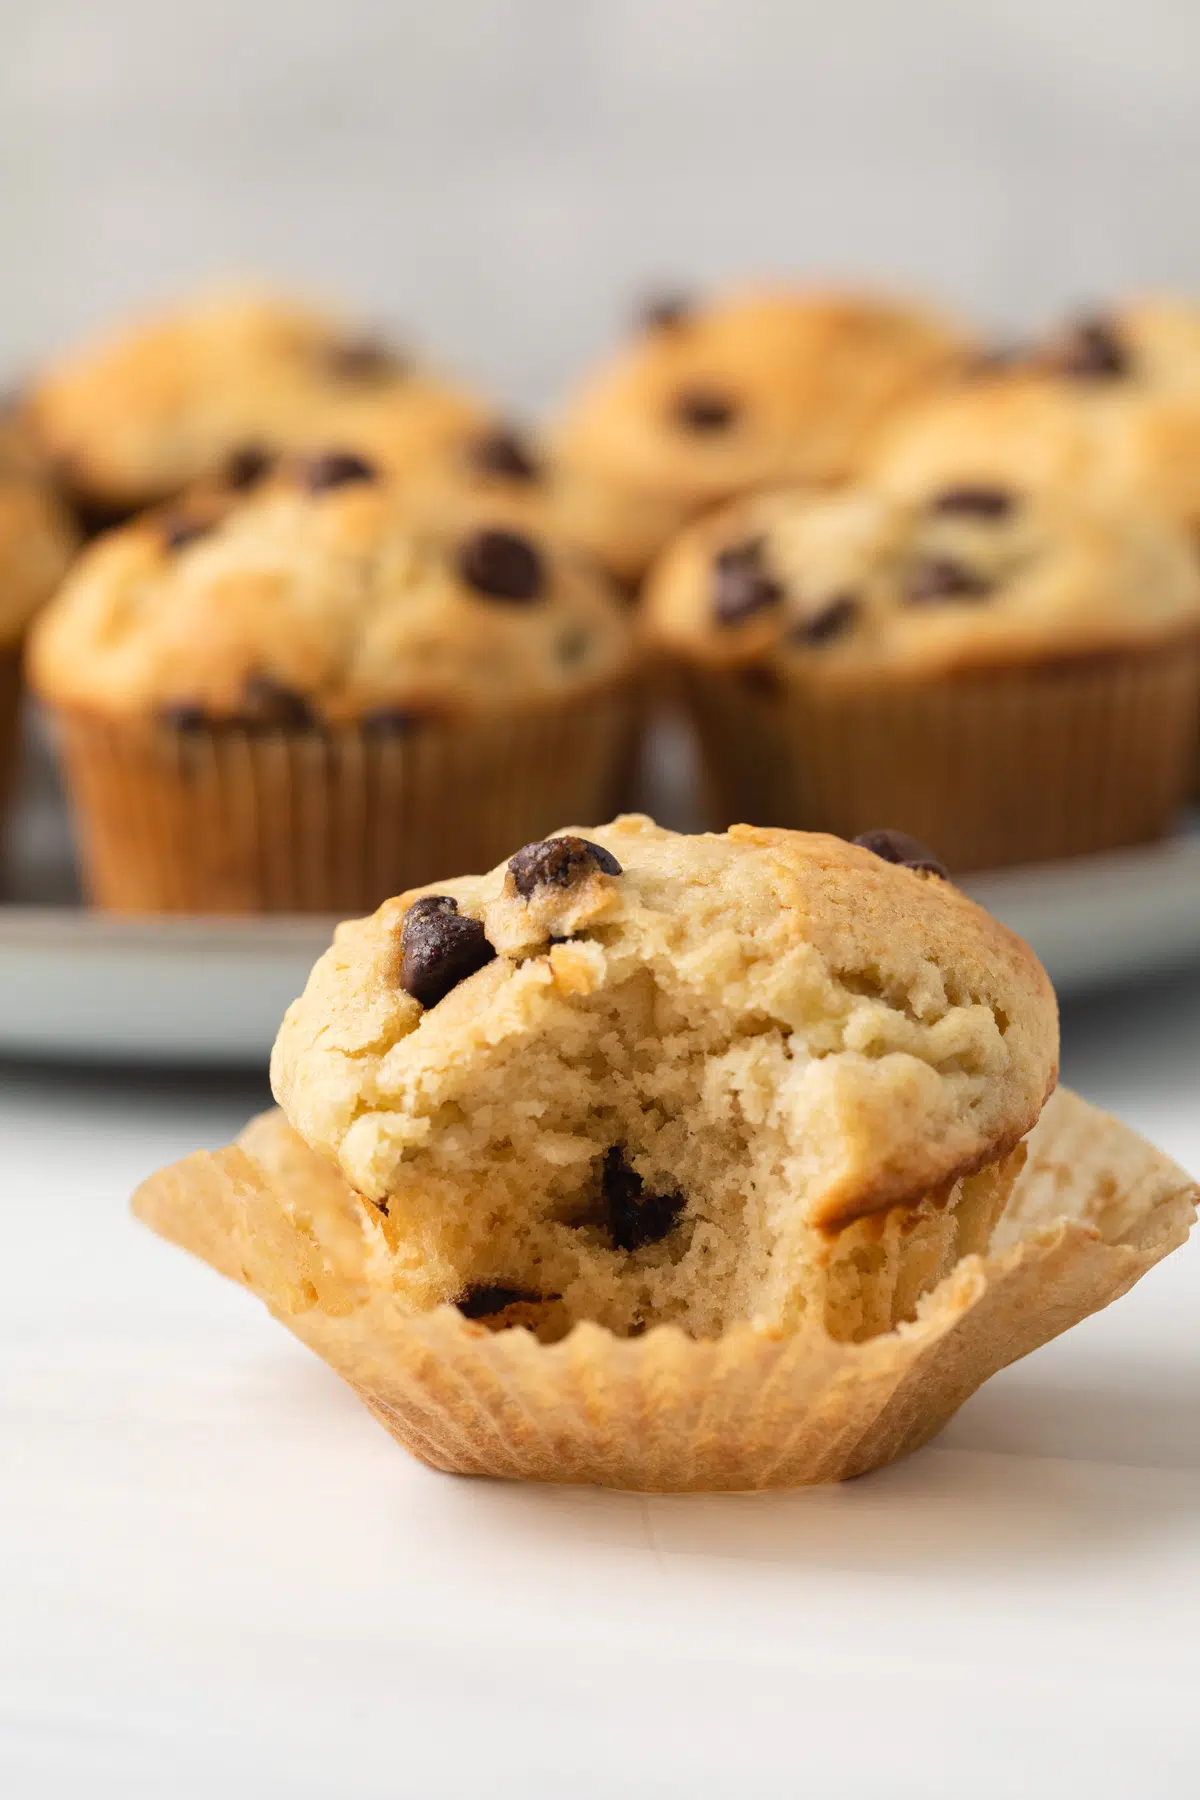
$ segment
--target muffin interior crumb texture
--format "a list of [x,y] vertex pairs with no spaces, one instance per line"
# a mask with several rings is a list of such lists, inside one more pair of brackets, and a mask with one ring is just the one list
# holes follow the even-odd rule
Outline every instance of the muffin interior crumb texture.
[[985,1248],[1055,1069],[1054,998],[1033,955],[932,870],[825,837],[737,828],[728,835],[685,839],[633,818],[528,848],[492,875],[442,884],[436,908],[408,894],[342,931],[283,1025],[272,1069],[276,1092],[298,1132],[338,1165],[362,1198],[364,1228],[376,1239],[375,1276],[414,1309],[453,1301],[467,1317],[495,1327],[524,1324],[551,1340],[586,1318],[628,1336],[665,1321],[707,1338],[744,1319],[787,1331],[815,1314],[835,1338],[864,1338],[912,1315],[919,1299],[963,1253]]

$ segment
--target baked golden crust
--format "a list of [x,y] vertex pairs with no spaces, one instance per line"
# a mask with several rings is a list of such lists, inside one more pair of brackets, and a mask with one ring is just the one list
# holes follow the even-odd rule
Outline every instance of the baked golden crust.
[[63,577],[76,547],[76,534],[67,513],[50,488],[43,472],[11,421],[0,416],[0,647],[16,644],[33,614],[50,596]]
[[34,634],[30,662],[32,682],[52,702],[126,717],[182,708],[212,719],[257,717],[255,696],[332,723],[358,720],[387,707],[430,718],[520,706],[590,690],[626,673],[633,658],[631,627],[606,577],[543,526],[532,529],[530,508],[450,487],[413,493],[355,457],[337,453],[284,465],[248,493],[206,491],[99,538],[85,554]]

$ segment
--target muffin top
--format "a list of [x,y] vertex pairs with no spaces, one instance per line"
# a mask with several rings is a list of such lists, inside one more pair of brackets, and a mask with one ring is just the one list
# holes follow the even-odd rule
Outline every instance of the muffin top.
[[1200,629],[1200,574],[1189,541],[1179,529],[1152,516],[1092,506],[1046,489],[963,478],[901,500],[876,488],[849,487],[829,495],[779,489],[746,498],[692,525],[666,553],[650,578],[645,605],[646,632],[661,648],[715,667],[769,667],[787,679],[853,682],[882,676],[917,677],[1150,643]]
[[269,726],[369,720],[380,729],[554,699],[603,683],[626,670],[633,654],[630,625],[605,575],[546,529],[532,529],[529,514],[459,488],[417,493],[383,475],[355,453],[330,450],[286,462],[240,493],[208,489],[102,536],[86,551],[34,634],[29,665],[33,684],[53,702],[197,725],[211,719]]
[[24,419],[66,488],[85,506],[118,514],[165,498],[249,455],[321,442],[348,443],[399,468],[477,428],[488,410],[474,398],[416,366],[390,347],[325,313],[256,288],[211,291],[169,312],[133,324],[72,351],[44,370],[24,398]]
[[1098,503],[1134,504],[1166,515],[1192,529],[1200,528],[1200,308],[1166,300],[1142,300],[1109,315],[1078,320],[1028,350],[981,365],[966,379],[920,398],[891,421],[863,462],[865,476],[909,498],[953,482],[999,482],[1092,492]]
[[[602,529],[605,509],[591,488],[613,483],[619,497],[610,503],[609,531],[638,492],[656,501],[666,532],[697,508],[759,484],[792,480],[827,483],[843,479],[861,457],[865,444],[887,413],[962,359],[966,344],[954,327],[924,308],[863,296],[776,288],[735,292],[704,305],[664,304],[650,311],[637,337],[587,379],[566,405],[553,438],[565,464],[577,472],[579,517],[584,526],[594,512]],[[653,517],[651,499],[642,508]]]
[[51,490],[33,454],[10,418],[0,415],[0,646],[18,640],[31,617],[60,583],[77,545],[74,528],[64,509]]
[[928,1194],[1001,1157],[1031,1128],[1056,1077],[1057,1023],[1053,991],[1033,952],[937,873],[934,859],[896,834],[873,834],[879,853],[828,836],[739,826],[722,835],[682,836],[636,815],[525,847],[489,875],[455,879],[387,901],[373,917],[342,926],[285,1019],[273,1054],[272,1086],[294,1129],[388,1215],[470,1199],[479,1207],[506,1182],[566,1218],[602,1158],[632,1170],[634,1193],[714,1195],[724,1208],[753,1206],[778,1239],[793,1219],[825,1229]]

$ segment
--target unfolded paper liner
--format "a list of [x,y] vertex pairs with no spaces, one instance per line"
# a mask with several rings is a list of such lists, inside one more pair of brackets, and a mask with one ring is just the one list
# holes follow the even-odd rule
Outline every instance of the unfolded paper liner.
[[457,869],[486,870],[521,846],[560,827],[563,820],[608,817],[625,770],[636,702],[635,688],[612,686],[513,714],[383,734],[351,726],[324,730],[178,729],[152,720],[110,721],[77,709],[58,709],[55,717],[80,839],[85,882],[95,903],[120,912],[363,914],[388,897]]
[[818,1323],[786,1336],[741,1323],[717,1340],[697,1341],[666,1325],[627,1341],[585,1321],[557,1344],[542,1345],[524,1328],[494,1333],[448,1306],[415,1315],[375,1276],[359,1219],[362,1202],[273,1113],[255,1122],[237,1146],[190,1157],[150,1178],[134,1197],[134,1211],[151,1227],[245,1285],[355,1389],[372,1413],[400,1443],[434,1468],[461,1473],[652,1491],[754,1490],[836,1481],[880,1466],[923,1445],[989,1376],[1125,1293],[1156,1261],[1183,1242],[1195,1217],[1196,1189],[1188,1175],[1127,1128],[1061,1089],[1048,1103],[987,1255],[968,1255],[920,1302],[913,1320],[861,1343],[834,1341]]
[[1141,650],[914,681],[847,686],[813,680],[784,684],[765,672],[688,669],[681,679],[700,739],[716,826],[751,817],[758,823],[826,831],[849,839],[881,825],[902,829],[933,847],[952,870],[980,869],[1099,852],[1152,840],[1168,832],[1187,796],[1194,764],[1200,691],[1200,647],[1191,639]]
[[0,808],[4,805],[13,788],[16,768],[19,718],[22,687],[22,662],[21,649],[19,645],[0,645]]

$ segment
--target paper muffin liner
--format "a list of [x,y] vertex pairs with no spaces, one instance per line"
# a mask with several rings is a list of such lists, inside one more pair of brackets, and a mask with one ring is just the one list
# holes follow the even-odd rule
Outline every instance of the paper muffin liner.
[[851,687],[816,681],[786,684],[765,672],[689,670],[681,678],[699,734],[715,825],[741,821],[827,831],[849,839],[878,826],[898,827],[928,844],[955,871],[1051,860],[1134,845],[1167,834],[1187,796],[1200,712],[1200,645],[1190,639],[1142,650],[1014,668],[963,673],[910,683],[882,682]]
[[394,894],[459,869],[484,870],[568,820],[610,816],[624,774],[637,694],[631,683],[508,716],[422,726],[388,736],[354,726],[319,730],[258,730],[229,726],[181,729],[151,721],[109,721],[80,710],[59,709],[55,716],[80,843],[85,884],[96,904],[120,912],[363,914]]
[[0,645],[0,808],[4,805],[13,790],[15,779],[18,744],[18,731],[22,685],[22,661],[20,645]]
[[404,1308],[371,1255],[358,1198],[296,1138],[277,1113],[258,1120],[235,1147],[190,1157],[150,1178],[134,1197],[134,1210],[149,1226],[246,1286],[351,1386],[392,1436],[428,1464],[449,1472],[651,1491],[755,1490],[835,1481],[878,1467],[926,1443],[986,1378],[1126,1292],[1155,1262],[1184,1241],[1195,1216],[1196,1186],[1182,1170],[1121,1124],[1060,1089],[1027,1141],[1028,1154],[985,1252],[968,1254],[920,1301],[911,1320],[860,1342],[836,1340],[814,1319],[790,1334],[740,1324],[716,1340],[693,1340],[669,1325],[625,1341],[586,1321],[549,1346],[522,1328],[493,1332],[446,1305],[423,1315]]

